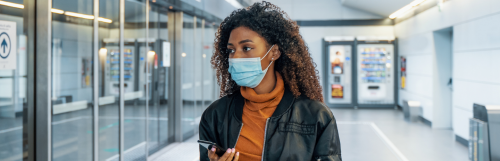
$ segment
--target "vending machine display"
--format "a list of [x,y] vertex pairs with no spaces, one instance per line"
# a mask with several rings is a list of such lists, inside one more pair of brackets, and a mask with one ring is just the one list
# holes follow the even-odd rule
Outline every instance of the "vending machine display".
[[328,103],[333,104],[348,104],[352,103],[352,86],[351,82],[352,74],[352,70],[351,55],[352,45],[330,45],[328,49],[329,64],[328,71],[328,81],[329,85],[328,92],[329,97],[328,98]]
[[[120,61],[119,47],[108,47],[108,52],[106,57],[105,74],[105,79],[108,89],[106,90],[106,94],[119,95]],[[133,52],[133,47],[125,47],[124,52],[124,70],[123,68],[124,90],[126,92],[133,91],[134,86],[134,60],[135,60]]]
[[389,104],[394,102],[394,81],[393,70],[394,48],[392,44],[359,44],[358,47],[358,93],[358,100],[360,104]]

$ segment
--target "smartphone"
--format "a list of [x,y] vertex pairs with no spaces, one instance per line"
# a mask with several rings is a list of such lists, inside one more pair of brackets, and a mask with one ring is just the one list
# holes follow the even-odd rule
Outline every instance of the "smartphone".
[[211,150],[214,145],[216,147],[216,151],[215,153],[219,156],[225,155],[223,154],[225,153],[227,149],[225,149],[221,147],[215,143],[208,141],[202,140],[198,140],[198,143],[202,146],[208,149],[209,150]]

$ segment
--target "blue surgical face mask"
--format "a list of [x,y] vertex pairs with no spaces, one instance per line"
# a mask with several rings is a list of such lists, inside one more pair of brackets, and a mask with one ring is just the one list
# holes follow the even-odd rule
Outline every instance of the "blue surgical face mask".
[[240,86],[254,88],[259,85],[262,80],[264,77],[273,61],[271,61],[271,62],[265,70],[262,70],[261,61],[263,59],[267,56],[269,52],[272,48],[273,48],[274,44],[267,52],[265,56],[262,58],[257,57],[253,58],[229,58],[229,68],[228,70],[231,75],[232,79]]

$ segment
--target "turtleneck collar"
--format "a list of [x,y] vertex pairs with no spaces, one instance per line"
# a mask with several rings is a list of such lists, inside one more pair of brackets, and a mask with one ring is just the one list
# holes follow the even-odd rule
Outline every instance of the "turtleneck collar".
[[245,104],[251,106],[248,106],[252,111],[257,110],[261,110],[262,108],[269,107],[276,107],[279,103],[281,99],[283,96],[285,90],[284,86],[284,82],[281,76],[277,71],[276,74],[276,84],[274,89],[269,93],[261,94],[257,94],[254,89],[247,87],[241,87],[241,92],[242,96],[246,99]]

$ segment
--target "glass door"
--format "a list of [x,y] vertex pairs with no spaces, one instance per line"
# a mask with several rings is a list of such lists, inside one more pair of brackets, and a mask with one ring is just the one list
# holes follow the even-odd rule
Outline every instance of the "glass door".
[[22,30],[28,28],[25,23],[28,18],[28,14],[24,14],[26,9],[23,4],[28,3],[27,0],[3,0],[0,6],[0,97],[0,160],[26,160],[35,154],[29,154],[28,147],[33,146],[29,144],[28,136],[34,133],[29,127],[33,125],[32,118],[28,117],[28,98],[29,92],[34,90],[28,85],[28,78],[33,79],[27,72],[33,70],[33,66],[28,59],[30,54],[32,58],[32,53],[28,53],[28,34],[24,31],[31,32],[28,30]]

